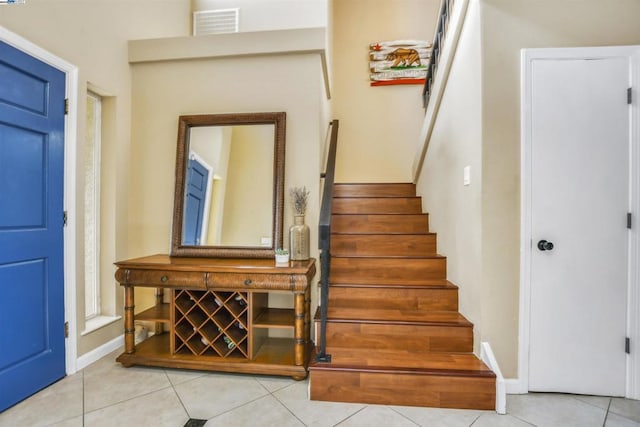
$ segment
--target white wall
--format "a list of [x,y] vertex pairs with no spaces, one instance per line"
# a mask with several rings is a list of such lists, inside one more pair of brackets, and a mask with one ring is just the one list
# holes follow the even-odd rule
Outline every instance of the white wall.
[[239,31],[243,32],[277,30],[285,29],[323,27],[327,27],[327,0],[192,0],[194,11],[199,11],[221,9],[239,8]]

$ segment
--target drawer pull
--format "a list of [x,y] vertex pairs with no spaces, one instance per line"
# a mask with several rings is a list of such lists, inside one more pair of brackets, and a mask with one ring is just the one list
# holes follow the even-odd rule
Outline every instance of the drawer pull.
[[168,276],[164,275],[162,276],[161,276],[160,280],[162,283],[166,283],[168,280]]
[[244,283],[246,286],[250,286],[252,284],[252,280],[250,279],[246,279],[244,282]]

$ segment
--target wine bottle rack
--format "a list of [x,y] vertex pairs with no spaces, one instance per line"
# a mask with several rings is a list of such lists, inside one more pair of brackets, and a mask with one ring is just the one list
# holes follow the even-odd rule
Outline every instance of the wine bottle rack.
[[173,354],[192,354],[202,356],[211,356],[223,358],[249,359],[248,342],[248,294],[243,292],[175,290],[172,305],[175,325],[171,339],[171,350]]

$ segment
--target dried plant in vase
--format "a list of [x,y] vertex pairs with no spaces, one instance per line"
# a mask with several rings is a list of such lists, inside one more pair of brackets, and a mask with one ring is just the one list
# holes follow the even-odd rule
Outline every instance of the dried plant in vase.
[[294,223],[289,230],[290,245],[290,260],[307,260],[310,256],[310,232],[309,228],[304,222],[304,216],[306,212],[308,200],[310,192],[304,187],[292,187],[290,190],[290,196],[294,211]]
[[305,215],[308,199],[310,192],[304,187],[292,187],[290,190],[290,196],[296,215]]

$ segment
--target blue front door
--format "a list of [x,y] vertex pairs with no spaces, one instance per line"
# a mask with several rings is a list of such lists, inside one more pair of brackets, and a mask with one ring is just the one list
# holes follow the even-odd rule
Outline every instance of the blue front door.
[[201,245],[201,235],[202,231],[209,171],[200,163],[194,159],[189,159],[187,175],[187,188],[185,200],[184,227],[184,245]]
[[0,41],[0,412],[66,375],[65,374],[64,299],[63,264],[63,219],[64,113],[65,74],[60,71]]

